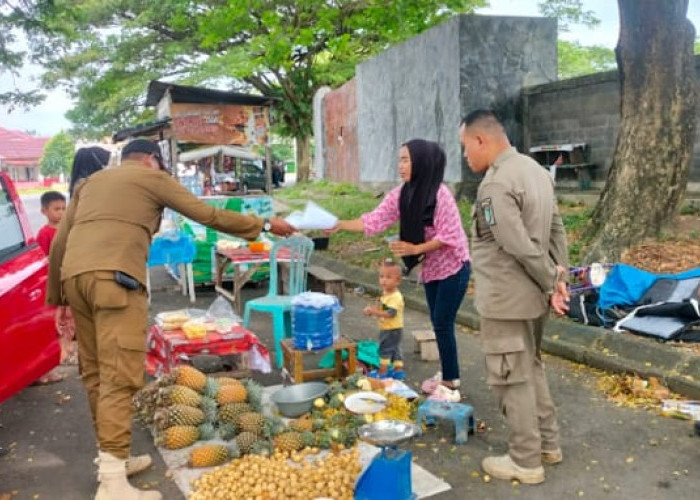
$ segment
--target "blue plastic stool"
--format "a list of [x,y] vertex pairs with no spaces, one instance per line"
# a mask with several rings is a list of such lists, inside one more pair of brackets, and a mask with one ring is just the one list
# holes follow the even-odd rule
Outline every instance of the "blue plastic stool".
[[463,444],[467,443],[469,432],[475,433],[475,423],[473,407],[467,404],[459,403],[432,401],[426,401],[419,407],[417,415],[417,421],[419,430],[418,435],[422,435],[422,425],[423,421],[434,422],[436,418],[449,419],[454,423],[455,429],[455,444]]

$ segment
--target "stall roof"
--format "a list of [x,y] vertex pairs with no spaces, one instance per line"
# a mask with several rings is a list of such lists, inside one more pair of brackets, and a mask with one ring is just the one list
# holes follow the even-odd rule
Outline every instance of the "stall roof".
[[120,142],[131,137],[145,136],[154,134],[159,132],[169,125],[170,121],[170,117],[156,121],[137,125],[120,130],[113,134],[112,139],[115,143]]
[[181,162],[195,161],[204,158],[217,155],[221,153],[225,156],[251,160],[259,159],[259,156],[245,148],[237,146],[227,145],[218,145],[198,148],[185,152],[179,154],[177,159]]
[[153,80],[149,84],[146,102],[146,106],[156,106],[169,88],[172,102],[183,103],[218,104],[224,103],[231,104],[262,106],[260,105],[269,106],[277,99],[263,96],[254,95],[189,86],[180,85]]

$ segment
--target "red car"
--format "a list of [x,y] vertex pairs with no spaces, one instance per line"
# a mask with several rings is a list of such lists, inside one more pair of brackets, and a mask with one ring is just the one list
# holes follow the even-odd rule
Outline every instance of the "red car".
[[8,175],[0,171],[0,403],[47,373],[60,363],[60,345],[55,329],[52,309],[45,305],[45,298],[48,269],[48,260],[34,238],[23,206]]

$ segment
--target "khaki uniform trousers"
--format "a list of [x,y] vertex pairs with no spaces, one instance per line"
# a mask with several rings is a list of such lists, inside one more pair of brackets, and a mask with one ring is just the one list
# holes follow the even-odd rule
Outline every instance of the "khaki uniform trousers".
[[543,328],[548,316],[547,314],[533,320],[500,320],[485,318],[480,318],[481,332],[487,375],[487,383],[497,396],[499,405],[505,416],[509,426],[509,454],[515,463],[523,467],[537,467],[541,465],[541,451],[553,451],[559,448],[559,432],[555,409],[545,376],[543,363],[541,357],[541,343]]
[[142,287],[137,290],[128,290],[115,282],[113,271],[91,271],[68,279],[63,282],[64,293],[73,313],[75,321],[82,381],[86,389],[100,450],[121,459],[128,459],[131,440],[132,410],[132,396],[144,383],[144,370],[148,308],[146,291]]

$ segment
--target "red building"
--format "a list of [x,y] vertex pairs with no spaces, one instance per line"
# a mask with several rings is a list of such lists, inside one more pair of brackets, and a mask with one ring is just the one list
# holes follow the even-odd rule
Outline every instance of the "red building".
[[26,182],[34,182],[39,181],[40,168],[39,164],[44,148],[50,137],[43,137],[35,136],[19,131],[5,129],[0,126],[0,171],[8,173],[13,181]]

